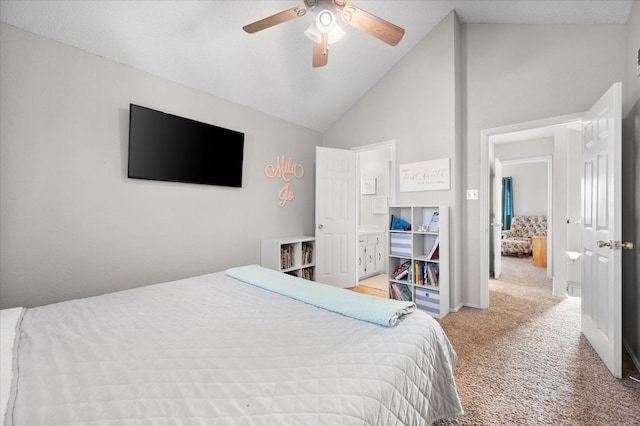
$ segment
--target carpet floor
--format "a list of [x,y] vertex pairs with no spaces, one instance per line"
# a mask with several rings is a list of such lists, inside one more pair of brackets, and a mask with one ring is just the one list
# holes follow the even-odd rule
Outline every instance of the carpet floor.
[[580,298],[555,298],[551,292],[552,284],[544,268],[534,268],[530,258],[521,259],[505,257],[503,261],[503,276],[490,282],[490,307],[486,310],[464,307],[439,321],[459,356],[454,373],[465,415],[458,418],[439,421],[436,425],[640,425],[640,384],[630,379],[629,375],[639,376],[629,356],[625,353],[623,361],[623,379],[614,379],[580,331]]

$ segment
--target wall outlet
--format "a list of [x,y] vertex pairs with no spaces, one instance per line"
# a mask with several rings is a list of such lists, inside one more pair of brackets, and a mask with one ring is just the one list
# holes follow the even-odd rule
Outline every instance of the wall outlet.
[[467,190],[467,200],[478,200],[478,190],[476,189],[471,189]]

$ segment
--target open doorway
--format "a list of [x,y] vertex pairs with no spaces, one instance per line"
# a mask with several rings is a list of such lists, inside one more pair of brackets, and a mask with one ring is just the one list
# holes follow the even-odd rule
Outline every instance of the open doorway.
[[363,223],[359,220],[361,207],[360,194],[364,186],[368,196],[377,196],[379,180],[372,176],[360,177],[358,159],[359,153],[382,150],[386,152],[386,166],[380,177],[386,176],[388,183],[388,193],[385,199],[386,203],[376,204],[375,209],[385,221],[375,225],[383,237],[374,246],[374,250],[380,250],[379,256],[372,256],[372,260],[376,258],[375,268],[386,272],[387,264],[386,250],[388,206],[395,203],[396,174],[395,159],[396,148],[395,140],[357,147],[350,150],[322,147],[316,147],[316,206],[315,217],[316,267],[316,280],[321,283],[343,288],[357,288],[358,278],[358,239]]
[[357,257],[358,285],[378,290],[380,294],[388,292],[388,282],[387,278],[388,260],[387,256],[389,219],[388,206],[395,204],[395,140],[352,148],[357,152],[357,157],[359,184],[357,191],[357,200],[358,252]]
[[480,295],[480,308],[489,308],[489,283],[493,248],[490,229],[493,229],[491,217],[492,200],[490,186],[497,145],[529,141],[525,146],[520,146],[518,150],[521,158],[543,157],[533,141],[552,139],[552,160],[549,165],[551,186],[549,191],[550,197],[547,230],[552,239],[547,244],[547,271],[553,282],[553,294],[564,298],[567,294],[567,259],[565,255],[569,244],[566,230],[567,210],[567,168],[568,146],[575,141],[580,141],[569,134],[575,122],[579,122],[582,113],[485,130],[481,131],[481,171],[480,194],[480,224],[483,231],[480,235],[480,264],[481,268]]
[[[552,278],[548,258],[552,258],[554,235],[548,223],[552,223],[553,213],[552,205],[554,136],[537,138],[537,139],[497,144],[494,148],[496,172],[491,175],[491,196],[494,201],[490,203],[492,222],[500,227],[491,237],[497,239],[491,246],[491,257],[490,274],[496,279],[500,279],[502,259],[514,257],[519,261],[510,261],[510,267],[532,263],[535,268],[544,268],[546,276]],[[503,184],[508,179],[509,189],[505,188]],[[540,154],[533,157],[523,157],[523,155]],[[505,197],[505,190],[510,196]],[[505,207],[510,202],[510,209]]]

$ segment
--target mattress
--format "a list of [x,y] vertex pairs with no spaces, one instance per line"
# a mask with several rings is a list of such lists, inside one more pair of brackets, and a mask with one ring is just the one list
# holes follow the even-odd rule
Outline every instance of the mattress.
[[346,316],[234,279],[222,272],[211,274],[29,309],[22,314],[17,327],[11,385],[11,396],[4,419],[6,425],[424,425],[439,419],[463,414],[453,375],[456,354],[438,322],[420,310],[403,316],[390,328]]

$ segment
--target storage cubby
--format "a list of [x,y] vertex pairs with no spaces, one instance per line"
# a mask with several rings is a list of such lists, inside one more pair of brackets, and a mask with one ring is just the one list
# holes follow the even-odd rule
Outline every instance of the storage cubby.
[[263,240],[261,244],[261,266],[302,278],[310,280],[315,280],[315,242],[314,237],[306,236],[301,237],[279,238],[275,239]]
[[391,206],[389,210],[390,221],[389,232],[389,298],[414,301],[419,308],[434,316],[441,318],[449,312],[449,257],[448,248],[449,240],[448,233],[449,227],[448,206]]

